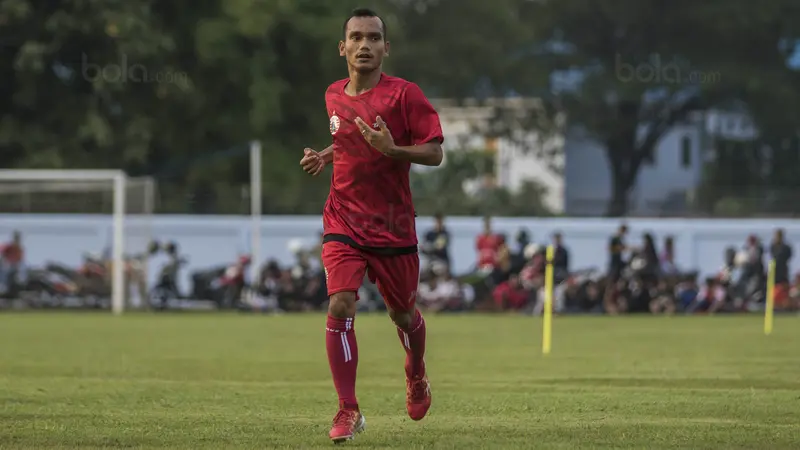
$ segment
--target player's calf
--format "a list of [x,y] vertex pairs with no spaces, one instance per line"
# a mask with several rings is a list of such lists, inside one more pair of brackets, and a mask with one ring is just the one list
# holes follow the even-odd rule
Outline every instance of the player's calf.
[[431,404],[431,393],[424,360],[426,339],[426,324],[422,315],[418,310],[414,309],[407,313],[389,313],[398,328],[398,335],[406,351],[406,361],[405,365],[407,398],[406,406],[409,416],[414,420],[420,420],[426,416]]
[[[335,388],[338,394],[340,411],[359,411],[358,403],[356,395],[356,379],[358,360],[358,349],[354,325],[355,294],[351,292],[332,295],[326,325],[326,350]],[[341,424],[336,425],[336,421],[333,429],[343,433]]]

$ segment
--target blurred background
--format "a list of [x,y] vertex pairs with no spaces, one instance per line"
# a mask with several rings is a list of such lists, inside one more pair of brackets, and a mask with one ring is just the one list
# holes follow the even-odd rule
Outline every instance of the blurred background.
[[[112,178],[91,180],[85,170],[110,169],[125,171],[125,300],[128,308],[227,308],[264,312],[304,311],[325,308],[325,282],[318,263],[322,208],[328,192],[330,172],[312,179],[298,167],[304,146],[323,149],[330,141],[323,95],[328,84],[347,75],[336,48],[344,19],[354,6],[371,6],[383,16],[393,48],[384,71],[418,83],[439,111],[445,136],[446,159],[440,168],[413,169],[412,179],[424,265],[419,304],[432,311],[505,310],[540,313],[544,246],[556,244],[556,310],[563,313],[683,313],[757,311],[764,303],[768,261],[776,260],[776,307],[784,311],[800,308],[800,277],[792,270],[791,243],[800,237],[800,46],[800,4],[787,0],[754,3],[741,0],[711,1],[388,0],[367,2],[315,0],[32,1],[0,0],[0,168],[7,170],[0,180],[0,305],[5,308],[109,307],[115,190]],[[362,309],[382,309],[380,296],[368,281],[362,289]],[[51,170],[32,180],[19,170]],[[252,141],[261,143],[260,158],[252,159]],[[250,180],[254,162],[261,179],[256,187]],[[258,238],[252,233],[254,212],[258,218]]]

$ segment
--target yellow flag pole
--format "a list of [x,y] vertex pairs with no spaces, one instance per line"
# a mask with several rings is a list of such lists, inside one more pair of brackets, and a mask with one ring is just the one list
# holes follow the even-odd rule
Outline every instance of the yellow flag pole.
[[542,351],[544,355],[548,355],[551,350],[552,326],[552,320],[554,280],[553,262],[554,254],[554,248],[552,245],[547,247],[546,256],[545,285],[545,291],[543,319],[543,330]]
[[766,302],[764,328],[764,332],[767,336],[772,333],[773,325],[774,299],[775,276],[776,266],[776,261],[772,258],[769,263],[767,285]]

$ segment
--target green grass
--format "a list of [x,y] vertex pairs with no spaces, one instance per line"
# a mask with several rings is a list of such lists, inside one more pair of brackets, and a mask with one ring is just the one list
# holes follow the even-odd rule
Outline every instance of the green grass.
[[[554,322],[553,353],[547,357],[541,356],[541,320],[516,316],[429,316],[428,364],[435,404],[424,422],[411,422],[404,414],[403,352],[393,327],[385,316],[363,316],[356,319],[360,357],[358,396],[368,422],[367,432],[345,446],[357,448],[476,448],[785,449],[800,447],[800,317],[777,317],[773,335],[764,337],[760,317],[557,317]],[[112,316],[105,314],[0,314],[0,448],[332,448],[326,436],[337,405],[324,350],[324,316],[316,315],[269,317],[213,314]]]

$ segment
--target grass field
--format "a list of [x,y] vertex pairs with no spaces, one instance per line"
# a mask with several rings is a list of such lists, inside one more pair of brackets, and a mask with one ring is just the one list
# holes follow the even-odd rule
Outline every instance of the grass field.
[[[482,448],[779,449],[800,448],[800,317],[776,317],[774,334],[765,338],[760,317],[557,317],[554,322],[553,354],[541,356],[541,320],[515,316],[429,316],[428,358],[434,401],[429,417],[417,424],[404,415],[403,351],[392,326],[384,316],[363,316],[356,320],[360,357],[358,396],[368,422],[367,432],[344,446],[358,448]],[[337,404],[324,351],[324,317],[320,315],[276,316],[272,317],[212,314],[170,315],[130,315],[118,318],[105,314],[0,314],[0,448],[332,448],[326,436]]]

